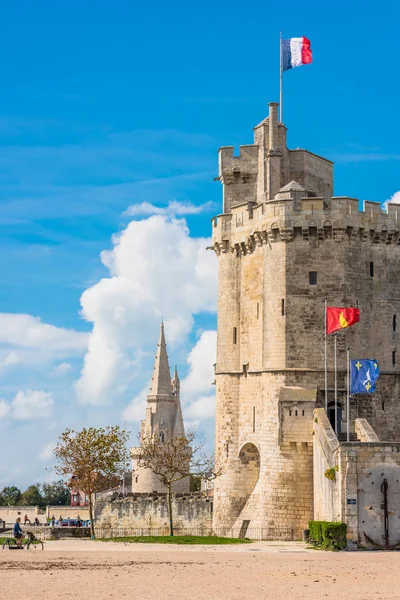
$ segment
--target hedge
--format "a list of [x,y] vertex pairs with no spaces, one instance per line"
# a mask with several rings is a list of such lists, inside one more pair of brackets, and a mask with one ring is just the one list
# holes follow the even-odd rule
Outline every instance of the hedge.
[[339,522],[315,521],[309,521],[309,538],[319,547],[331,550],[344,550],[347,546],[347,524]]

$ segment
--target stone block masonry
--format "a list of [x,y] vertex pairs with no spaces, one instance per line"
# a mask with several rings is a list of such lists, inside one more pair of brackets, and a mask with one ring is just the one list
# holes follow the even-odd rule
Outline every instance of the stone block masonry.
[[[96,502],[95,513],[96,525],[108,534],[122,530],[130,531],[135,530],[155,530],[162,534],[168,534],[169,521],[166,494],[155,494],[153,495],[133,495],[123,498],[119,498],[112,500]],[[212,527],[212,516],[213,504],[211,499],[200,494],[175,494],[173,498],[173,510],[175,529],[203,531],[210,534]]]
[[[366,202],[360,212],[357,199],[333,196],[333,166],[331,162],[305,150],[289,150],[286,146],[286,127],[277,121],[277,106],[272,102],[269,117],[254,128],[254,145],[240,147],[240,156],[234,156],[232,147],[221,148],[219,158],[219,178],[223,186],[223,214],[216,216],[212,222],[213,244],[219,263],[217,358],[216,371],[216,455],[224,473],[215,482],[214,526],[230,528],[243,532],[246,528],[290,529],[297,538],[313,514],[313,415],[313,410],[323,404],[325,392],[324,373],[324,311],[325,297],[332,306],[358,306],[361,310],[361,323],[338,335],[338,371],[339,399],[342,415],[346,415],[346,348],[351,347],[351,357],[372,357],[378,359],[382,374],[375,394],[352,398],[350,408],[352,432],[357,418],[366,419],[381,441],[400,441],[400,373],[397,352],[397,322],[400,312],[400,209],[391,205],[386,213],[376,203]],[[333,340],[328,338],[329,375],[328,380],[328,413],[334,399]],[[342,498],[328,510],[332,516],[343,509]]]

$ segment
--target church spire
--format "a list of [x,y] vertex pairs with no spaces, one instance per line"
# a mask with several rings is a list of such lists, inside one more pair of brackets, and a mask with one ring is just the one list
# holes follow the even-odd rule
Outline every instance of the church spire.
[[153,375],[149,396],[165,395],[172,396],[173,392],[171,382],[170,370],[166,346],[164,331],[164,325],[162,320],[161,325],[160,336],[154,366]]

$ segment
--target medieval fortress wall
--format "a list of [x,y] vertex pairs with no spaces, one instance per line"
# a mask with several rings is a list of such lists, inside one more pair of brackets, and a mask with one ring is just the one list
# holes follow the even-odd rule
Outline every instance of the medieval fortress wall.
[[[366,418],[383,441],[400,440],[399,357],[397,353],[397,322],[400,312],[400,208],[390,205],[385,213],[377,203],[365,202],[362,212],[357,199],[333,196],[333,163],[304,150],[287,150],[286,145],[286,128],[277,121],[277,104],[271,104],[269,117],[254,129],[255,144],[241,147],[239,156],[234,156],[232,147],[221,148],[219,156],[219,174],[223,187],[223,213],[213,219],[213,246],[219,260],[218,330],[216,377],[217,396],[216,453],[225,473],[216,481],[214,520],[215,527],[232,527],[242,531],[248,526],[282,529],[293,528],[298,536],[313,514],[313,410],[324,403],[324,302],[334,306],[359,306],[362,314],[361,323],[338,336],[339,400],[346,415],[345,375],[347,346],[351,347],[351,356],[377,358],[382,372],[377,394],[354,397],[350,406],[352,431],[356,418]],[[333,341],[329,338],[329,358],[328,401],[333,402]]]

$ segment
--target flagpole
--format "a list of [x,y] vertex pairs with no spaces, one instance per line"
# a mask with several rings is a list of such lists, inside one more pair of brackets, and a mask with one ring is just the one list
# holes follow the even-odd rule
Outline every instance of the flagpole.
[[335,407],[335,432],[337,436],[338,434],[338,423],[337,416],[338,418],[337,391],[337,335],[335,332],[334,337],[334,385]]
[[325,298],[325,330],[324,334],[325,356],[325,409],[327,415],[328,413],[328,384],[327,363],[327,310],[327,298]]
[[282,123],[283,115],[283,77],[282,62],[283,58],[282,47],[282,32],[280,32],[280,123]]
[[347,348],[347,403],[346,407],[347,417],[347,442],[350,442],[350,348]]

